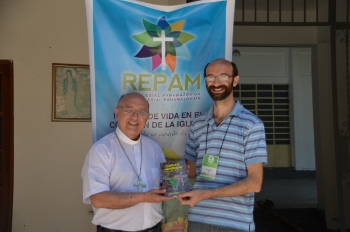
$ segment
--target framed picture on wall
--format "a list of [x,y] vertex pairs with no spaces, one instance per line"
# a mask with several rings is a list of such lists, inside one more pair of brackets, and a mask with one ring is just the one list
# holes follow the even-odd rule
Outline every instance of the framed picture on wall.
[[69,64],[53,63],[52,66],[52,121],[91,121],[91,102],[90,79],[90,72],[89,65]]

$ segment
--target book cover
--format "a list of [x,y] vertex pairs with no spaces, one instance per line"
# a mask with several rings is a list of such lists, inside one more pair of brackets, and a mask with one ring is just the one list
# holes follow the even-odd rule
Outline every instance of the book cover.
[[167,196],[177,196],[178,194],[190,191],[190,188],[188,179],[188,175],[187,173],[185,160],[167,160],[167,162],[161,164],[162,182],[163,187],[167,190],[165,194]]

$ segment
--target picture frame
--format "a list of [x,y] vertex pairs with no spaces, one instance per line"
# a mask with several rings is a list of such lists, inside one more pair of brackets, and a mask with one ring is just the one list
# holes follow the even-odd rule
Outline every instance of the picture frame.
[[78,64],[74,64],[52,63],[52,116],[51,121],[60,122],[91,122],[91,101],[90,78],[90,69],[89,65]]

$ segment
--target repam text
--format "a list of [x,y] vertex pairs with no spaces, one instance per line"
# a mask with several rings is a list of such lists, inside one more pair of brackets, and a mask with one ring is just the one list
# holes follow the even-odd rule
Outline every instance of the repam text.
[[187,73],[182,81],[178,74],[173,74],[175,75],[171,79],[167,75],[163,74],[139,74],[137,75],[133,73],[123,73],[123,90],[125,90],[129,87],[135,91],[157,91],[159,86],[167,85],[167,91],[178,90],[182,91],[183,90],[189,90],[190,86],[194,86],[198,91],[200,88],[200,74],[193,78],[192,78]]

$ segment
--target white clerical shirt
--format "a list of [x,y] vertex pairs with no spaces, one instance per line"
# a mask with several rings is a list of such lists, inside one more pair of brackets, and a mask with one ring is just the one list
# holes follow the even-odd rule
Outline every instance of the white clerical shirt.
[[[163,153],[159,145],[154,141],[146,137],[141,135],[139,140],[135,141],[131,140],[117,128],[115,132],[111,133],[94,143],[87,155],[82,172],[83,184],[83,202],[91,205],[90,196],[97,193],[106,191],[121,192],[137,192],[137,187],[133,186],[139,180],[137,176],[140,172],[140,165],[142,161],[140,178],[146,186],[141,190],[145,192],[151,189],[159,189],[159,185],[161,180],[160,168],[160,164],[166,161]],[[159,222],[163,217],[161,207],[161,203],[139,203],[137,205],[123,209],[93,208],[94,212],[92,223],[96,225],[100,225],[107,228],[130,231],[142,230],[153,226]],[[119,138],[118,142],[116,134]],[[136,174],[134,168],[136,169]]]

